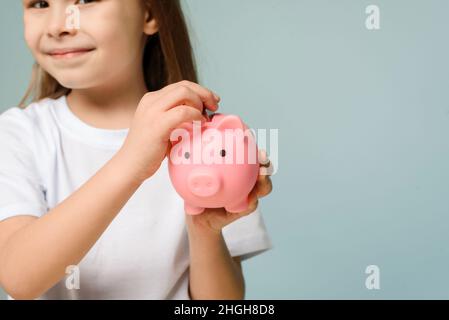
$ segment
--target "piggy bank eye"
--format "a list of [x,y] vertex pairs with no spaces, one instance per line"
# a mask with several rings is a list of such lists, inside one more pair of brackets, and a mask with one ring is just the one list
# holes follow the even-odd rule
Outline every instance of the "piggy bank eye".
[[220,152],[220,154],[223,158],[224,157],[226,156],[226,152],[223,148]]
[[187,159],[191,158],[190,157],[190,153],[189,152],[185,152],[184,157]]

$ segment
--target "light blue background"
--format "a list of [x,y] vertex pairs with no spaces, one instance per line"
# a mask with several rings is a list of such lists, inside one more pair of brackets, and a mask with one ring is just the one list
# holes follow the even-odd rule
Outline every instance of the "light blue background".
[[[449,296],[449,58],[448,23],[449,4],[447,0],[412,1],[408,0],[339,0],[262,0],[190,0],[184,2],[190,24],[203,84],[217,91],[222,97],[222,112],[240,114],[252,128],[279,128],[279,172],[273,177],[274,189],[271,195],[260,202],[275,248],[244,263],[248,298],[325,299],[433,298],[446,300]],[[28,82],[32,60],[23,43],[20,1],[4,2],[1,13],[1,105],[3,110],[17,104]],[[368,31],[365,27],[365,7],[375,3],[381,8],[381,31]],[[380,267],[380,290],[367,290],[365,286],[365,267],[372,264]]]

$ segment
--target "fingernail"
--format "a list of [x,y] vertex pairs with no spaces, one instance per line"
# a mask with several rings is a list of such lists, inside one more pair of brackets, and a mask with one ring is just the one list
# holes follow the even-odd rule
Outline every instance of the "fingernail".
[[217,101],[218,103],[221,99],[218,95],[214,93],[214,95],[213,93],[214,97]]

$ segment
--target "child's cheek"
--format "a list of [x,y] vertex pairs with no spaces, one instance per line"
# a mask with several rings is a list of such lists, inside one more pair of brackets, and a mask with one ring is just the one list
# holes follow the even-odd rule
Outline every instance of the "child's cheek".
[[28,21],[24,25],[24,38],[27,45],[29,47],[33,54],[35,54],[39,47],[38,46],[39,33],[41,33],[41,31],[39,31],[37,26],[33,28],[33,24]]

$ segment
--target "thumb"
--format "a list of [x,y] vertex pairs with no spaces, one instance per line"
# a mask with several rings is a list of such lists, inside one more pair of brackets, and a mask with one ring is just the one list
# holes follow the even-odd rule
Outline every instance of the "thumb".
[[167,145],[166,153],[166,157],[169,158],[172,147],[170,140]]

